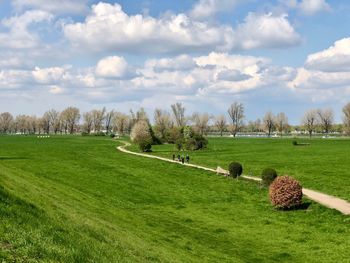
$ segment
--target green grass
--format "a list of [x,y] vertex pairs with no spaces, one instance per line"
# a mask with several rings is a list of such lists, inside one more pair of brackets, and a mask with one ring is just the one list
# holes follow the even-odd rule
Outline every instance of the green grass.
[[89,137],[55,137],[44,139],[29,137],[0,137],[0,261],[9,262],[226,262],[348,262],[350,242],[350,218],[311,202],[307,210],[277,211],[270,206],[266,189],[261,189],[257,184],[241,180],[230,180],[207,172],[178,165],[130,155],[115,151],[118,143],[107,138]]
[[[269,139],[235,138],[237,139],[227,138],[210,138],[208,148],[200,151],[190,152],[191,162],[213,168],[220,166],[226,169],[231,161],[238,161],[242,163],[244,169],[243,173],[249,175],[260,176],[263,169],[269,167],[276,169],[279,175],[286,174],[296,178],[301,182],[303,186],[312,189],[317,190],[343,198],[350,201],[350,139],[298,139],[298,142],[310,143],[310,145],[302,145],[296,146],[292,145],[293,139]],[[159,146],[153,146],[153,154],[166,157],[171,158],[174,151],[174,145],[161,145]],[[134,145],[131,149],[138,151]]]

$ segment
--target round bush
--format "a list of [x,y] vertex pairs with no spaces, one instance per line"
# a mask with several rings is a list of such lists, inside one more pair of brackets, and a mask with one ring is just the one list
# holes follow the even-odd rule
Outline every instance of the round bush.
[[292,143],[292,145],[297,146],[298,144],[299,143],[295,140],[293,140]]
[[286,209],[294,207],[300,205],[302,202],[302,187],[298,181],[291,177],[287,176],[280,176],[275,179],[270,186],[269,190],[269,194],[272,205],[277,208]]
[[262,175],[262,181],[264,185],[268,186],[274,181],[277,176],[277,174],[276,170],[275,170],[271,168],[267,168],[263,170]]
[[238,162],[231,162],[229,165],[228,171],[229,169],[229,175],[235,178],[241,175],[243,171],[242,165]]

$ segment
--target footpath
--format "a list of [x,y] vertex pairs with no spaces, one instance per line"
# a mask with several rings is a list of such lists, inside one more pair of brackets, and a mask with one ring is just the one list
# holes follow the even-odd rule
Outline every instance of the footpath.
[[[303,187],[303,193],[307,198],[327,207],[333,209],[337,210],[343,214],[350,215],[350,202],[336,197],[319,192],[309,189]],[[119,141],[125,144],[116,148],[120,151],[126,153],[143,157],[151,158],[173,163],[179,164],[180,165],[187,166],[220,174],[224,175],[228,173],[228,171],[222,169],[218,170],[198,165],[186,163],[182,164],[181,162],[175,161],[171,159],[166,158],[147,154],[143,153],[139,153],[128,150],[124,148],[130,146],[130,143],[123,141]],[[247,176],[241,176],[241,177],[249,180],[260,181],[262,180],[257,177]]]

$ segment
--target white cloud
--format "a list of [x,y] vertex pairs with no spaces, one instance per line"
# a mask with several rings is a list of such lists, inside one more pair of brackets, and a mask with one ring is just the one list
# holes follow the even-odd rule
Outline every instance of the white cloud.
[[23,14],[19,16],[15,16],[2,20],[1,23],[3,26],[9,29],[9,31],[4,33],[0,33],[0,48],[15,49],[24,49],[37,48],[40,44],[40,38],[37,33],[30,31],[29,28],[31,25],[45,21],[51,21],[54,17],[49,13],[44,11],[38,10],[30,10],[32,11],[27,11]]
[[64,14],[80,14],[86,12],[88,9],[87,4],[89,0],[73,0],[75,1],[69,0],[12,0],[12,4],[16,10],[21,11],[26,8],[30,8],[43,10],[51,13]]
[[190,11],[190,16],[194,18],[195,19],[204,19],[212,16],[220,12],[227,11],[225,12],[232,10],[235,6],[241,2],[244,2],[241,0],[199,0],[199,1],[195,3],[193,7]]
[[152,59],[146,61],[146,67],[151,68],[152,68],[156,71],[161,71],[168,70],[172,71],[177,70],[187,70],[192,69],[195,67],[196,63],[191,56],[187,55],[182,55],[172,58]]
[[304,66],[308,69],[318,70],[327,72],[350,71],[350,38],[345,38],[335,42],[334,45],[327,49],[320,52],[315,53],[308,56]]
[[243,49],[266,48],[273,48],[293,46],[299,44],[301,40],[300,36],[289,22],[287,14],[275,15],[271,13],[263,14],[249,13],[244,22],[238,26],[235,36],[236,41],[239,40],[236,46],[240,46]]
[[277,48],[296,45],[300,42],[300,37],[289,22],[286,15],[275,16],[271,14],[258,14],[250,13],[243,23],[238,26],[237,30],[227,25],[213,25],[207,22],[193,20],[185,14],[171,14],[157,19],[151,16],[137,15],[130,16],[124,12],[119,4],[100,3],[94,6],[83,23],[69,23],[64,26],[64,33],[67,39],[80,50],[87,49],[91,51],[112,51],[136,53],[183,53],[195,51],[224,51],[259,48]]
[[124,78],[128,76],[130,72],[130,70],[128,64],[124,58],[122,57],[115,56],[111,56],[102,59],[98,62],[95,70],[96,74],[98,77],[111,78]]
[[279,0],[285,5],[290,8],[299,10],[302,14],[309,16],[319,13],[323,11],[327,11],[331,10],[331,9],[328,3],[324,0],[300,0],[302,1],[294,0]]
[[44,68],[42,69],[36,66],[34,71],[32,71],[33,77],[36,82],[42,84],[50,84],[59,83],[70,78],[69,74],[66,70],[70,67],[58,67]]

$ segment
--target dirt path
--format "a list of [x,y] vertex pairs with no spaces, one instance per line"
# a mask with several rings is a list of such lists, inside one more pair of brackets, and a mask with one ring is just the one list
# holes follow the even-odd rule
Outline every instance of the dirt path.
[[[335,209],[342,213],[346,215],[350,215],[350,203],[345,200],[329,195],[312,190],[303,188],[303,193],[307,198],[327,207],[333,209]],[[119,141],[125,144],[116,148],[119,150],[119,151],[130,154],[144,157],[156,159],[169,162],[191,167],[212,172],[218,173],[216,169],[214,169],[198,165],[191,164],[185,163],[183,164],[177,161],[170,159],[142,153],[133,152],[125,149],[125,147],[131,146],[129,145],[131,144],[123,141]],[[248,180],[261,181],[261,179],[257,177],[247,176],[240,176]],[[223,174],[222,169],[219,174]]]

